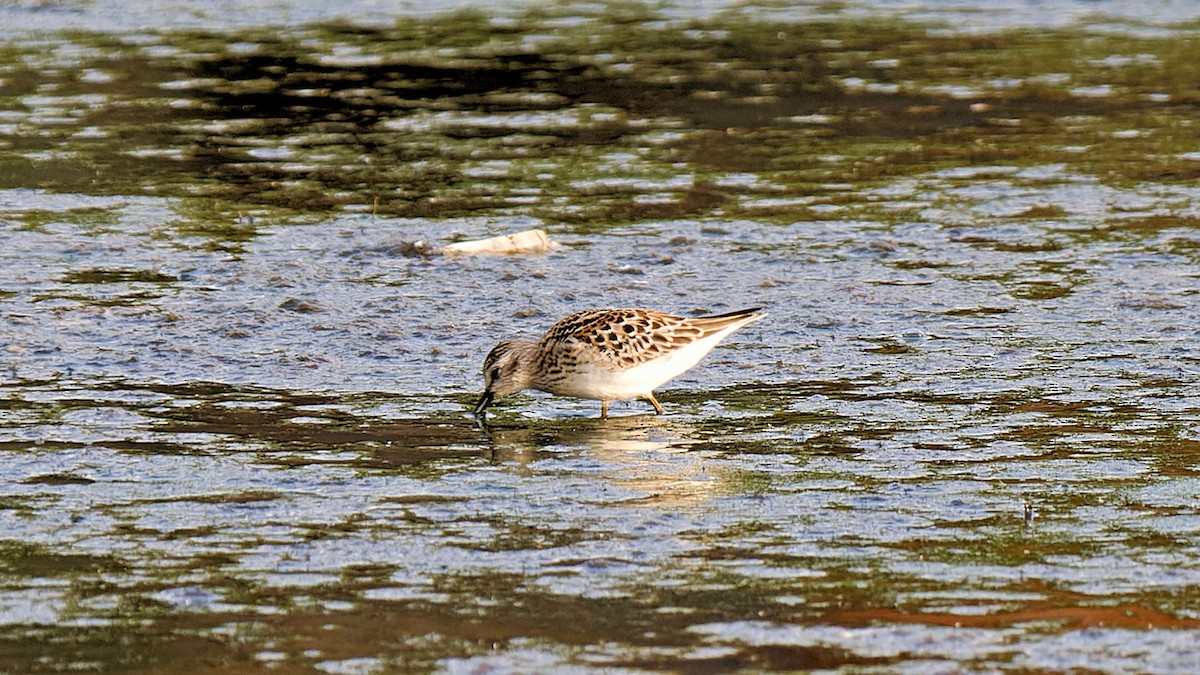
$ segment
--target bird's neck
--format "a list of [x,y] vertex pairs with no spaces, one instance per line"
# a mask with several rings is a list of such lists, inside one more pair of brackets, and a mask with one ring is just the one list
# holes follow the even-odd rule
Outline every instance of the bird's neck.
[[539,342],[527,340],[511,340],[509,349],[516,367],[514,379],[520,384],[522,389],[536,387],[536,375],[541,370],[540,363],[542,355]]

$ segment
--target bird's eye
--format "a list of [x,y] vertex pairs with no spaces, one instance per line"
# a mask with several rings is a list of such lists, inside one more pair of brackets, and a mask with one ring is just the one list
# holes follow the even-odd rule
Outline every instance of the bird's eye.
[[500,378],[500,368],[496,367],[491,370],[489,374],[489,380],[494,381]]

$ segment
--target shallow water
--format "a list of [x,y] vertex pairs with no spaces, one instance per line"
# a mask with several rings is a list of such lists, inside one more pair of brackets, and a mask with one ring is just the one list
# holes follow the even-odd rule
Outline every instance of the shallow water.
[[[138,8],[163,14],[156,28],[109,24],[103,3],[3,7],[0,82],[0,670],[375,672],[844,670],[858,672],[1049,670],[1194,672],[1200,665],[1200,403],[1197,77],[1190,5],[1164,4],[1150,17],[1123,3],[1049,3],[1048,10],[933,2],[726,8],[588,4],[395,16],[295,4]],[[763,305],[771,316],[741,331],[659,394],[669,415],[652,417],[644,403],[614,404],[612,420],[597,420],[598,403],[524,394],[500,402],[486,430],[471,423],[483,354],[501,337],[536,336],[558,317],[587,306],[647,306],[688,314]],[[564,247],[543,256],[463,258],[422,254],[417,246],[543,227]]]

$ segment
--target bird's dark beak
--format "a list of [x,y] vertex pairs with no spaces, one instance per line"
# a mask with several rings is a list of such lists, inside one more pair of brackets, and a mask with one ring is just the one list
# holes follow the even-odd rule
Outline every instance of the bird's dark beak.
[[490,391],[485,391],[479,402],[475,408],[473,413],[476,417],[480,417],[484,415],[486,409],[490,406],[494,399],[494,394]]

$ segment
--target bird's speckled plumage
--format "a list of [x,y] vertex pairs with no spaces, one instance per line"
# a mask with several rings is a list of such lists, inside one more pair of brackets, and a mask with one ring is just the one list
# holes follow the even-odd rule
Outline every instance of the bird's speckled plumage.
[[475,412],[481,415],[495,397],[530,388],[561,395],[602,401],[602,417],[606,417],[608,401],[638,398],[648,400],[661,415],[662,409],[653,395],[654,389],[692,367],[726,335],[767,315],[754,308],[713,316],[687,318],[647,309],[592,309],[569,315],[552,326],[539,341],[511,340],[499,343],[486,357],[484,363],[485,393]]

